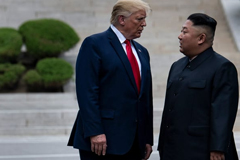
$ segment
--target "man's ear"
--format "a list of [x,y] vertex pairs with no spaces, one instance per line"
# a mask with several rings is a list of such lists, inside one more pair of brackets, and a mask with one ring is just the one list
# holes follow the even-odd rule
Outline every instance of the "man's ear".
[[205,33],[201,33],[198,38],[198,43],[199,45],[203,44],[206,40],[206,38],[207,38]]
[[121,16],[118,16],[118,20],[120,25],[125,25],[125,17],[123,15],[119,15]]

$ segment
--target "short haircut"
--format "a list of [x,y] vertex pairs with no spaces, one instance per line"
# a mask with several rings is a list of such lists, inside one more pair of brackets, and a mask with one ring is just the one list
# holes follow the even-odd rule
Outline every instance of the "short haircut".
[[191,21],[192,21],[193,25],[193,26],[197,26],[201,27],[205,29],[207,33],[206,32],[207,36],[206,34],[208,40],[213,41],[215,33],[217,22],[215,19],[205,14],[201,13],[193,13],[195,14],[191,14],[187,19]]
[[150,10],[151,10],[149,4],[141,0],[118,0],[114,6],[112,12],[111,18],[110,20],[111,24],[116,24],[118,21],[118,16],[122,15],[126,17],[130,16],[132,14],[137,11],[142,10],[146,11],[147,14]]

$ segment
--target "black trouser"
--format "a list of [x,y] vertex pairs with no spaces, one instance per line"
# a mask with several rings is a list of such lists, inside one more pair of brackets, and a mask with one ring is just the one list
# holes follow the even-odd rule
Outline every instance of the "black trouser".
[[130,150],[130,151],[123,155],[115,155],[107,154],[104,156],[99,156],[93,152],[85,151],[81,150],[79,151],[80,153],[80,160],[140,160],[144,158],[142,156],[141,158],[141,153],[139,148],[138,146],[138,142],[136,137],[133,144],[133,145]]

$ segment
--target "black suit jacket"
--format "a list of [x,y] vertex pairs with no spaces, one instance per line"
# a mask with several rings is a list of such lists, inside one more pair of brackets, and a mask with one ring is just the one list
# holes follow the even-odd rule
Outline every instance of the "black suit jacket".
[[152,89],[152,83],[150,65],[150,60],[148,52],[145,48],[135,41],[132,41],[141,62],[141,89],[139,94],[136,86],[130,63],[122,46],[114,32],[110,27],[107,31],[87,37],[83,42],[78,55],[76,65],[76,86],[77,98],[79,106],[79,110],[69,141],[68,145],[72,146],[79,149],[90,151],[90,137],[95,135],[106,134],[107,142],[107,154],[114,154],[119,155],[124,154],[129,151],[134,141],[136,134],[138,135],[139,146],[144,156],[145,145],[148,144],[153,145],[153,122]]
[[187,57],[182,58],[173,64],[170,70],[167,85],[166,97],[161,126],[160,133],[158,150],[160,151],[161,160],[209,160],[210,156],[210,151],[219,151],[224,152],[227,160],[234,160],[238,159],[235,147],[232,130],[234,124],[238,106],[238,81],[236,68],[230,61],[213,51],[213,49],[209,48],[198,56],[190,63]]

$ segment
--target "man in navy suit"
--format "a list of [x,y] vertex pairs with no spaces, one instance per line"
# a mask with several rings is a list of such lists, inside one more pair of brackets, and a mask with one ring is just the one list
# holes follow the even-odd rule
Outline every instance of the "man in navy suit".
[[132,39],[140,37],[143,30],[146,25],[145,19],[150,9],[149,5],[141,0],[119,0],[114,6],[112,11],[111,24],[108,30],[101,33],[95,34],[88,37],[83,41],[77,58],[76,67],[76,90],[79,109],[75,123],[72,130],[68,145],[73,147],[79,149],[81,160],[135,160],[148,159],[152,151],[153,139],[153,115],[152,92],[152,83],[150,65],[150,58],[147,49]]
[[236,150],[232,131],[237,111],[239,95],[238,90],[238,80],[237,71],[234,65],[228,60],[214,51],[212,47],[214,38],[215,30],[217,23],[213,18],[201,13],[196,13],[189,16],[183,26],[180,34],[178,37],[180,44],[180,51],[186,56],[172,64],[168,79],[164,110],[163,112],[158,149],[160,153],[161,160],[237,160],[238,158]]

